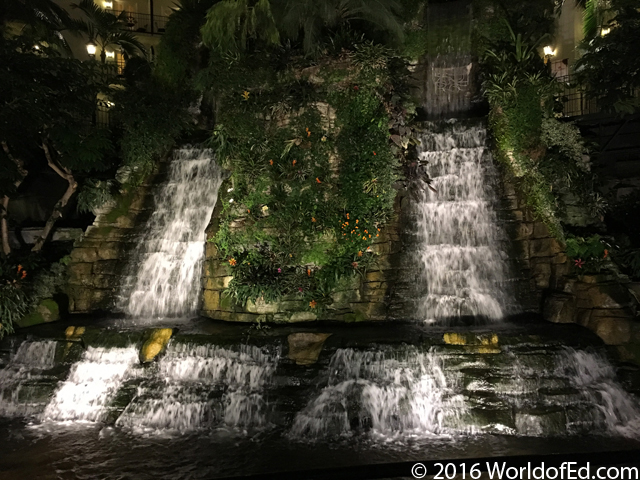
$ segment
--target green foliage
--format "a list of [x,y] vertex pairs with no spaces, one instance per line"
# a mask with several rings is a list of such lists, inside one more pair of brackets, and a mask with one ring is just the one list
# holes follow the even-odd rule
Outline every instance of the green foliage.
[[566,238],[566,254],[573,262],[575,271],[583,273],[593,273],[600,272],[609,260],[609,252],[610,246],[604,242],[602,238],[596,234],[586,238],[582,237],[570,236]]
[[77,199],[77,208],[78,212],[92,212],[108,203],[114,199],[114,181],[110,180],[101,180],[89,179],[82,187]]
[[579,82],[587,87],[587,93],[598,101],[599,105],[606,111],[614,111],[621,114],[629,114],[635,112],[639,108],[640,70],[640,52],[637,46],[637,40],[640,36],[640,13],[636,0],[611,0],[611,10],[613,18],[602,26],[610,29],[609,33],[603,36],[597,35],[587,38],[583,46],[585,52],[576,63],[575,71]]
[[[564,212],[563,197],[567,194],[572,194],[594,213],[601,213],[602,206],[594,192],[595,177],[589,172],[589,165],[585,158],[587,151],[578,129],[573,124],[561,122],[554,116],[555,98],[557,94],[557,83],[552,79],[537,50],[538,46],[547,38],[545,14],[540,16],[542,24],[537,28],[532,23],[514,19],[515,28],[508,20],[512,15],[506,14],[501,20],[503,26],[500,37],[493,32],[483,40],[482,58],[484,73],[483,91],[491,106],[490,125],[495,142],[496,155],[519,181],[521,189],[528,204],[557,239],[564,240],[564,229],[561,223]],[[532,35],[544,32],[539,38]],[[490,23],[495,24],[498,19],[492,19]]]
[[178,4],[179,8],[174,10],[168,20],[164,34],[158,47],[155,68],[155,75],[162,81],[172,85],[179,86],[190,80],[200,66],[202,50],[198,45],[201,41],[200,30],[204,23],[207,10],[219,0],[183,0]]
[[64,257],[48,266],[46,260],[40,255],[32,254],[27,256],[20,257],[12,256],[0,260],[0,338],[9,333],[13,333],[13,324],[38,305],[43,299],[52,297],[62,287],[66,279],[66,266],[69,257]]
[[401,40],[403,36],[402,24],[399,19],[401,8],[399,4],[392,0],[378,0],[374,2],[367,2],[360,0],[302,0],[293,2],[286,0],[223,0],[212,6],[207,13],[207,19],[201,31],[205,45],[222,52],[246,50],[249,43],[264,47],[280,45],[284,38],[296,45],[300,43],[306,53],[320,52],[335,33],[346,30],[358,31],[371,38],[381,34],[389,35],[391,41]]
[[[400,123],[402,97],[392,95],[392,85],[400,86],[390,67],[394,54],[383,46],[364,41],[347,54],[342,52],[343,63],[335,64],[335,58],[320,59],[322,67],[313,74],[322,78],[322,88],[310,84],[287,68],[278,71],[278,61],[263,61],[248,54],[237,57],[210,83],[216,87],[219,116],[213,139],[219,161],[233,172],[227,186],[222,188],[220,226],[214,239],[219,255],[227,264],[232,277],[227,294],[241,305],[261,298],[269,302],[288,298],[301,300],[311,309],[319,309],[332,302],[331,294],[342,279],[364,273],[375,258],[368,250],[391,213],[395,196],[393,184],[398,177],[398,160],[392,149],[402,151],[389,141],[389,125]],[[304,65],[293,67],[300,73]]]
[[203,41],[208,47],[222,50],[246,50],[248,40],[262,41],[269,45],[277,45],[280,41],[280,35],[271,8],[270,0],[223,0],[212,6],[207,13],[206,22],[201,30]]
[[116,105],[113,109],[114,119],[119,122],[122,133],[120,143],[122,159],[120,181],[126,185],[137,186],[150,174],[159,159],[168,153],[178,137],[193,128],[192,118],[188,110],[190,103],[195,100],[195,95],[185,88],[177,88],[165,84],[154,77],[145,80],[128,84],[127,88],[116,93],[113,98]]

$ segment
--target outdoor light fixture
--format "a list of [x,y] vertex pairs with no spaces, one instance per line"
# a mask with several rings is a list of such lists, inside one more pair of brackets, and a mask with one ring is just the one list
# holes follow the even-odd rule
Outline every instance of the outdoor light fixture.
[[95,43],[92,42],[94,41],[90,41],[86,46],[89,56],[94,57],[96,53],[97,47]]
[[556,55],[556,50],[551,46],[548,45],[543,48],[544,56],[544,63],[546,64],[550,58]]
[[106,9],[113,9],[113,2],[111,1],[103,1],[103,8]]
[[113,51],[106,51],[106,58],[109,59],[114,59],[115,57],[115,52]]
[[601,31],[600,35],[603,36],[604,36],[610,33],[611,29],[612,28],[602,28]]

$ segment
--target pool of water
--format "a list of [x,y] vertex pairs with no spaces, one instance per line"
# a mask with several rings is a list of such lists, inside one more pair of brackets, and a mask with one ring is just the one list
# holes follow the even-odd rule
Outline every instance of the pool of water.
[[[288,326],[259,329],[198,319],[186,321],[128,321],[76,317],[73,326],[86,325],[82,340],[65,337],[66,322],[29,329],[3,341],[0,408],[0,476],[4,479],[45,478],[112,479],[221,478],[262,473],[306,470],[409,461],[640,449],[640,405],[636,396],[639,374],[633,366],[617,365],[598,339],[576,325],[550,325],[531,318],[514,319],[511,323],[488,327],[435,328],[413,324]],[[151,325],[177,328],[165,353],[152,364],[140,365],[137,353]],[[320,349],[295,354],[299,334],[311,334],[311,340],[323,339]]]

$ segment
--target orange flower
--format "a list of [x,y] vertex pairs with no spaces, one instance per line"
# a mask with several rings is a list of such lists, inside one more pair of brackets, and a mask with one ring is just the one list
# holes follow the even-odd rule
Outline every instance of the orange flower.
[[311,275],[311,271],[308,267],[307,271],[307,275],[310,276]]
[[376,237],[379,237],[379,234],[376,234]]
[[312,222],[315,223],[316,221],[315,217],[312,217]]
[[307,134],[307,138],[308,137],[312,134],[311,133],[308,127],[305,129],[305,130]]
[[322,183],[320,179],[317,177],[316,176],[316,181],[319,185],[320,184]]
[[312,308],[316,308],[317,304],[318,303],[314,300],[313,299],[310,303],[309,301],[309,306]]
[[362,251],[358,251],[357,255],[359,256],[357,257],[362,257],[363,253]]
[[606,248],[604,251],[604,257],[602,258],[607,258],[608,254],[608,250]]
[[358,221],[360,220],[356,219],[356,224],[360,222]]
[[272,167],[273,163],[273,160],[271,160],[273,159],[269,160],[269,163]]
[[345,222],[345,225],[349,225],[349,222]]
[[247,212],[250,213],[250,209],[247,209]]
[[229,263],[231,266],[235,266],[237,265],[237,261],[233,258],[232,257],[229,261]]
[[294,159],[292,162],[292,165],[295,166],[297,162],[298,161]]
[[347,219],[349,219],[349,215],[351,214],[347,213],[346,215]]
[[373,155],[376,156],[377,155],[375,151],[373,151]]

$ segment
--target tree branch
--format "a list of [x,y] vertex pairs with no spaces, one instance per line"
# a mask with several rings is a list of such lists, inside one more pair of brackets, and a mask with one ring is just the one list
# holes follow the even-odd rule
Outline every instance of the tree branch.
[[[9,241],[8,226],[7,218],[8,214],[8,208],[10,197],[6,195],[3,196],[0,213],[0,234],[2,241],[2,250],[5,255],[9,255],[11,253],[11,249]],[[7,156],[16,166],[20,175],[20,177],[14,182],[14,186],[16,189],[20,186],[24,179],[28,175],[28,171],[24,167],[24,162],[20,159],[17,158],[12,155],[10,150],[6,141],[1,141],[2,147]]]
[[49,167],[53,169],[57,174],[68,182],[68,186],[65,192],[61,198],[56,204],[40,235],[31,251],[35,252],[40,251],[50,234],[57,220],[62,217],[64,208],[77,189],[78,185],[73,176],[70,170],[61,165],[57,164],[54,160],[52,156],[48,145],[46,139],[43,139],[41,146],[45,154]]

